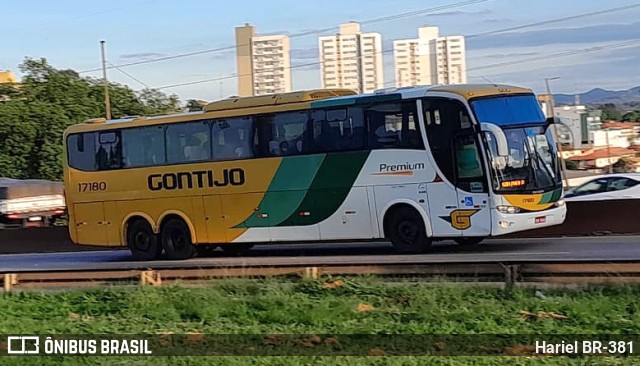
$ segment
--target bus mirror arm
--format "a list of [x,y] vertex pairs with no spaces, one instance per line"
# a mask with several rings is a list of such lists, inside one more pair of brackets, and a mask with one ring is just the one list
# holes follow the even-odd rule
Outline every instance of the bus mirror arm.
[[505,157],[505,158],[509,156],[509,150],[506,136],[501,128],[494,124],[490,123],[481,123],[481,131],[486,132],[492,133],[496,141],[497,150],[498,156]]

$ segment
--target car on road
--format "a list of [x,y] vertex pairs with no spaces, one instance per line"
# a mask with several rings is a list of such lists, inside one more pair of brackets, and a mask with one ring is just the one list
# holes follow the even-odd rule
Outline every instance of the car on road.
[[620,173],[618,174],[613,174],[597,176],[577,187],[570,189],[565,192],[564,199],[569,202],[574,201],[614,200],[635,199],[640,199],[640,173]]

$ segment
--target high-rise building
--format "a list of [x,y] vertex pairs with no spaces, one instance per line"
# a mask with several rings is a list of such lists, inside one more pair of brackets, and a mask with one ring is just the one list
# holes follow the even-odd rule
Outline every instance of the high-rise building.
[[397,87],[440,84],[461,84],[467,82],[465,41],[463,36],[452,36],[440,37],[438,27],[421,27],[418,31],[419,35],[417,39],[398,40],[394,41],[394,63],[396,83]]
[[383,87],[384,83],[383,69],[382,38],[379,33],[361,33],[359,24],[355,22],[340,25],[339,33],[334,36],[325,36],[319,37],[319,46],[321,65],[321,82],[323,88],[344,88],[351,89],[359,93],[370,93]]
[[238,96],[249,96],[289,92],[291,91],[290,48],[288,37],[283,35],[257,36],[254,27],[247,23],[243,27],[235,27],[236,41]]
[[276,93],[291,92],[290,48],[289,37],[282,35],[275,35],[273,36],[258,36],[252,38],[253,89],[255,95],[271,94]]

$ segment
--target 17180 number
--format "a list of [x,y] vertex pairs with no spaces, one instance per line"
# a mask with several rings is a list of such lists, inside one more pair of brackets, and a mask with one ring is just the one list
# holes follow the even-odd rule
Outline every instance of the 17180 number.
[[78,188],[79,192],[87,192],[98,191],[102,191],[106,190],[107,186],[106,182],[91,182],[87,183],[78,183]]

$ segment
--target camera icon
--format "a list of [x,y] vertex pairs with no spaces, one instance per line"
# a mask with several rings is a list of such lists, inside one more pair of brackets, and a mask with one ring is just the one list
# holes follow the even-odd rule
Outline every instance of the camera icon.
[[7,339],[7,354],[39,354],[39,346],[40,336],[9,336]]

